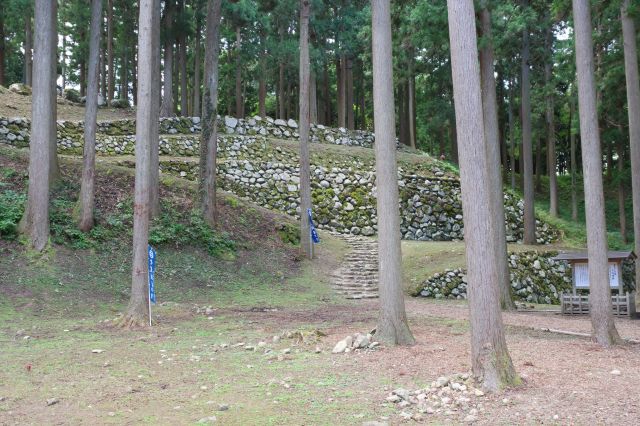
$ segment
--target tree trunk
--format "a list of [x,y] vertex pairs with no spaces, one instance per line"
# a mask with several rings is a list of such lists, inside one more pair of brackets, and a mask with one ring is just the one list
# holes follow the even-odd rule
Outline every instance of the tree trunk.
[[149,182],[149,213],[150,219],[159,216],[160,212],[159,177],[159,124],[161,101],[161,43],[160,39],[161,23],[161,5],[159,0],[154,0],[153,6],[152,43],[152,63],[153,77],[151,87],[151,98],[150,103],[152,110],[152,118],[150,128],[150,135],[149,171],[150,175]]
[[409,68],[408,85],[408,97],[407,102],[408,106],[407,110],[408,122],[408,126],[409,146],[414,149],[416,148],[416,126],[415,119],[416,121],[415,104],[415,77],[413,74],[413,57],[409,58],[409,63],[408,70]]
[[378,214],[379,278],[380,313],[376,330],[376,340],[390,344],[408,345],[416,343],[407,322],[402,289],[400,227],[395,132],[395,113],[393,93],[393,76],[391,46],[392,46],[390,8],[390,0],[372,0],[372,53],[373,75],[374,119],[376,130],[375,156],[376,160],[377,210]]
[[554,89],[552,79],[552,70],[553,34],[551,27],[547,29],[546,39],[547,49],[549,57],[545,64],[545,83],[547,87],[546,106],[547,142],[547,165],[549,180],[549,189],[550,205],[549,212],[552,217],[558,217],[557,171],[556,160],[556,142],[555,131],[554,108]]
[[131,297],[127,311],[122,320],[122,326],[146,326],[146,318],[149,314],[148,305],[149,301],[148,274],[148,252],[149,220],[150,146],[152,135],[152,125],[154,108],[152,104],[156,73],[154,69],[154,46],[153,37],[155,32],[153,28],[154,20],[154,10],[157,0],[140,0],[140,10],[138,35],[139,53],[139,78],[138,91],[139,106],[136,111],[136,156],[133,228],[133,256]]
[[94,224],[95,151],[95,142],[97,118],[99,83],[99,64],[101,25],[102,21],[102,0],[91,0],[91,15],[89,49],[88,90],[85,107],[83,162],[83,167],[79,203],[78,226],[81,231],[86,232],[90,230]]
[[4,6],[4,2],[0,4],[0,86],[6,86],[5,69],[5,55],[6,47],[5,40],[6,34],[5,36],[4,21],[5,11],[3,10]]
[[406,116],[407,118],[406,86],[405,81],[400,81],[398,87],[398,120],[399,140],[401,144],[405,145],[409,144],[407,121]]
[[601,151],[596,101],[593,54],[591,17],[589,0],[572,0],[575,30],[575,48],[578,82],[578,92],[584,183],[590,291],[590,313],[594,339],[601,345],[606,347],[618,343],[620,339],[613,320],[607,250],[608,252],[604,206]]
[[109,104],[114,98],[115,72],[114,66],[113,31],[113,0],[108,0],[107,7],[107,46],[108,68],[108,74],[107,83],[108,87],[107,92],[107,100]]
[[243,110],[244,102],[242,94],[242,89],[241,46],[241,30],[240,26],[237,26],[235,31],[236,35],[236,39],[235,54],[236,55],[235,86],[236,118],[243,118]]
[[202,207],[204,219],[210,226],[214,226],[217,218],[216,199],[216,168],[217,146],[217,119],[218,85],[218,69],[220,34],[221,0],[208,0],[207,7],[207,15],[205,43],[205,87],[203,99],[203,124],[200,148],[200,190],[202,198]]
[[[533,163],[531,117],[530,80],[530,69],[529,65],[530,55],[530,43],[529,28],[523,29],[523,36],[521,68],[521,109],[522,131],[522,149],[520,154],[520,158],[523,164],[524,186],[524,235],[523,240],[524,244],[536,244],[535,226],[534,197]],[[529,8],[529,0],[522,0],[523,8]]]
[[[627,244],[627,236],[626,227],[627,229],[625,206],[626,196],[625,192],[623,175],[625,170],[624,167],[624,159],[625,151],[622,136],[617,142],[617,150],[618,158],[617,162],[618,170],[618,184],[617,182],[618,195],[619,225],[621,237],[623,244]],[[624,135],[624,130],[621,124],[619,128],[621,135]]]
[[578,208],[576,184],[576,173],[577,169],[576,152],[576,135],[573,129],[573,119],[575,116],[575,100],[572,93],[570,101],[569,121],[570,129],[570,151],[571,173],[571,196],[572,218],[575,223],[578,219]]
[[487,5],[487,0],[483,0],[481,4],[480,19],[481,33],[484,40],[480,53],[480,70],[485,141],[487,156],[486,163],[488,168],[490,205],[489,209],[495,222],[495,231],[492,236],[495,240],[494,245],[495,253],[486,253],[493,256],[488,261],[495,263],[498,275],[497,285],[499,290],[501,307],[506,310],[515,310],[515,304],[512,298],[509,268],[507,261],[507,250],[505,220],[504,197],[500,164],[500,147],[496,87],[494,72],[494,56],[491,27],[491,15]]
[[[100,46],[100,63],[99,67],[100,81],[100,92],[103,102],[106,100],[107,88],[107,65],[106,44],[104,41],[106,37],[106,34],[104,30],[104,27],[101,22],[101,32],[100,37],[101,41]],[[64,62],[64,53],[61,57],[61,62]]]
[[513,108],[514,101],[513,90],[514,92],[513,85],[514,87],[513,80],[510,84],[509,95],[508,117],[509,123],[509,132],[510,148],[509,153],[510,157],[509,161],[510,165],[510,177],[511,189],[515,191],[516,185],[516,178],[515,155],[515,120]]
[[53,2],[53,13],[49,16],[52,21],[51,25],[52,31],[49,36],[51,46],[48,51],[52,57],[50,64],[50,71],[53,81],[49,88],[51,92],[49,99],[51,104],[50,109],[52,118],[49,123],[50,127],[49,130],[50,134],[49,139],[49,148],[50,152],[49,157],[50,164],[49,169],[49,185],[51,187],[61,179],[61,175],[58,158],[57,147],[57,89],[56,85],[57,77],[57,48],[58,44],[57,21],[57,2]]
[[266,109],[266,97],[267,93],[266,76],[267,75],[266,62],[265,41],[262,35],[260,44],[261,48],[260,59],[259,66],[260,64],[259,86],[258,91],[258,115],[263,118],[267,116]]
[[25,39],[24,48],[25,52],[24,61],[25,66],[24,69],[24,83],[29,86],[33,85],[32,84],[32,31],[31,14],[30,10],[25,17]]
[[309,26],[310,4],[309,0],[301,0],[300,11],[300,25],[299,94],[299,124],[300,146],[300,209],[301,237],[300,242],[303,253],[310,259],[313,258],[313,243],[310,232],[310,225],[307,213],[312,208],[311,201],[310,172],[309,143],[310,119],[310,70],[309,47]]
[[328,68],[325,62],[323,70],[323,99],[325,107],[324,110],[325,114],[323,124],[327,126],[331,126],[332,122],[331,94],[329,85]]
[[[640,253],[640,119],[640,87],[638,71],[635,24],[633,18],[626,13],[630,5],[630,0],[623,0],[622,9],[622,24],[624,44],[624,52],[628,110],[632,191],[633,213],[634,245],[636,254]],[[640,289],[640,267],[636,267],[636,289]],[[636,291],[636,304],[640,303],[640,291]]]
[[345,62],[346,70],[345,74],[346,78],[345,86],[346,100],[346,122],[348,130],[355,130],[354,110],[353,106],[354,102],[354,95],[353,72],[353,62],[351,58],[346,58]]
[[452,122],[451,131],[452,129],[451,146],[451,160],[454,164],[458,164],[458,137],[456,120],[455,115],[455,113]]
[[67,46],[66,34],[63,33],[62,38],[61,67],[61,87],[63,95],[66,88],[66,67],[67,69],[66,60],[66,44]]
[[315,72],[311,72],[310,77],[310,85],[309,89],[310,109],[309,116],[310,114],[310,123],[314,124],[318,124],[318,113],[317,90],[317,84]]
[[174,13],[174,0],[167,0],[165,3],[165,9],[164,24],[168,35],[165,39],[164,44],[164,80],[163,97],[160,112],[160,117],[171,117],[175,115],[174,109],[173,88],[173,37],[169,36],[172,32]]
[[200,19],[198,19],[196,25],[195,45],[194,58],[194,74],[193,97],[193,116],[200,117],[201,113],[200,109],[201,85],[200,77],[201,63],[201,24]]
[[53,56],[51,39],[56,30],[53,26],[54,20],[50,17],[55,16],[56,6],[54,2],[43,0],[36,0],[34,14],[35,30],[33,72],[35,77],[33,86],[31,136],[30,147],[28,191],[27,204],[20,225],[20,232],[28,238],[30,247],[39,252],[46,248],[49,238],[49,178],[51,135],[51,123],[56,121],[52,107],[53,103],[51,97],[54,92],[50,89],[55,86],[52,70]]
[[451,43],[451,58],[460,159],[460,167],[463,215],[464,219],[471,335],[472,369],[475,377],[486,390],[494,391],[519,382],[507,348],[500,309],[497,281],[501,273],[497,262],[498,248],[494,237],[498,226],[504,227],[504,221],[496,222],[496,215],[485,207],[491,204],[492,178],[489,172],[488,157],[488,144],[485,140],[485,131],[483,127],[483,109],[473,1],[448,0],[449,31]]
[[180,92],[181,110],[180,112],[182,116],[188,116],[188,91],[187,68],[187,40],[185,35],[181,33],[180,40],[180,49],[179,53],[180,57]]
[[279,70],[278,93],[279,91],[278,100],[278,119],[285,119],[285,80],[284,76],[285,70],[285,64],[281,62],[279,65]]
[[536,152],[535,171],[535,191],[539,193],[541,192],[541,177],[543,173],[542,148],[543,144],[542,137],[538,137],[537,140]]
[[346,102],[345,98],[346,74],[346,68],[345,64],[344,55],[343,55],[338,59],[336,61],[336,67],[337,89],[337,107],[338,121],[337,126],[342,128],[346,127],[346,110],[345,106]]

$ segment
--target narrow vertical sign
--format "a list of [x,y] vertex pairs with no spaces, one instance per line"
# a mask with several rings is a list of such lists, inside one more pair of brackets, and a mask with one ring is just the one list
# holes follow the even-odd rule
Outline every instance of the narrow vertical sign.
[[156,252],[149,244],[148,249],[148,265],[149,283],[148,287],[149,291],[149,322],[151,326],[151,303],[156,303],[155,284],[155,279],[156,257]]

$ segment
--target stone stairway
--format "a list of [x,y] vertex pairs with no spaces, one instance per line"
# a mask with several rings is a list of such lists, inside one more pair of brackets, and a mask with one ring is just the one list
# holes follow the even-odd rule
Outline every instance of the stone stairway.
[[342,264],[332,275],[332,285],[335,291],[349,299],[365,299],[378,297],[378,249],[376,240],[369,238],[360,236],[335,234],[348,243],[350,249]]

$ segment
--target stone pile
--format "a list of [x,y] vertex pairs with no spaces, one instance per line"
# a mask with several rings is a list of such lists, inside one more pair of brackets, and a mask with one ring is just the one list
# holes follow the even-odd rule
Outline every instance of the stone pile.
[[333,354],[348,353],[352,351],[361,350],[372,350],[378,347],[379,343],[373,340],[373,336],[370,334],[366,334],[356,333],[356,334],[348,336],[338,342],[334,347],[332,351]]
[[482,399],[485,393],[480,389],[476,388],[470,374],[456,374],[449,377],[440,377],[425,388],[412,391],[402,388],[395,389],[386,397],[386,402],[394,404],[400,411],[399,416],[405,420],[430,421],[429,417],[439,417],[446,416],[450,422],[457,422],[472,423],[477,421],[479,416],[484,411]]

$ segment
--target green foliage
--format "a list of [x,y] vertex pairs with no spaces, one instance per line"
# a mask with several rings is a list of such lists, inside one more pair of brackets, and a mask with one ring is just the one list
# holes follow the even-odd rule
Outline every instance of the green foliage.
[[4,192],[0,192],[0,238],[5,239],[14,239],[17,235],[17,228],[23,212],[26,199],[25,195],[9,190]]
[[300,245],[300,231],[299,227],[292,224],[284,223],[278,226],[278,233],[282,241],[294,245]]

